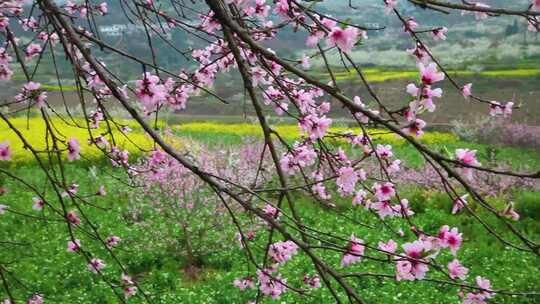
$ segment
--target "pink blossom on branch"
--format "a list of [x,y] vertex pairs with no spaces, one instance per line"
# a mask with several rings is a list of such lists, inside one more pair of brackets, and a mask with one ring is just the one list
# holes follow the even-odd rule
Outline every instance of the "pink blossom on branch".
[[[477,161],[476,156],[476,150],[462,149],[456,149],[455,153],[456,157],[456,160],[468,166],[477,166],[477,167],[481,166],[481,163]],[[464,169],[463,167],[463,172],[466,176],[468,179],[472,179],[472,172],[473,174],[472,168],[469,168],[465,167]]]
[[269,255],[273,260],[275,262],[279,264],[283,264],[289,260],[297,253],[298,247],[294,242],[290,241],[286,241],[284,242],[277,242],[269,246],[269,252],[268,250]]
[[338,170],[339,177],[336,179],[336,183],[338,187],[339,192],[343,195],[351,194],[355,189],[356,184],[358,180],[358,176],[353,167],[343,167]]
[[26,304],[43,304],[44,302],[44,296],[41,294],[36,294],[27,300]]
[[107,247],[111,248],[116,246],[120,243],[121,239],[120,237],[113,235],[109,236],[108,236],[106,240]]
[[385,243],[381,241],[378,244],[378,249],[379,249],[388,253],[395,253],[396,250],[398,245],[394,240],[390,239],[389,241]]
[[465,280],[466,276],[469,270],[465,267],[461,265],[459,261],[455,258],[454,260],[449,263],[448,263],[447,267],[449,272],[450,277],[453,279],[460,278],[458,279]]
[[467,205],[467,201],[466,198],[468,197],[468,193],[457,198],[453,201],[453,205],[451,213],[453,214],[457,214],[459,212]]
[[32,209],[37,211],[41,211],[42,210],[44,205],[45,205],[45,201],[39,197],[34,197],[32,198],[33,204]]
[[439,28],[432,30],[432,36],[435,41],[440,40],[446,40],[446,35],[448,31],[448,28],[444,27],[440,27],[442,28]]
[[67,158],[69,161],[73,161],[76,160],[80,158],[80,150],[81,152],[79,141],[75,138],[71,138],[68,140],[67,147],[68,151]]
[[472,88],[472,83],[467,83],[469,84],[464,85],[461,90],[462,92],[463,97],[468,100],[472,93],[471,86]]
[[233,285],[238,288],[242,291],[255,288],[255,285],[252,278],[251,277],[248,277],[244,278],[238,278],[233,281]]
[[395,8],[397,5],[398,0],[384,0],[384,4],[385,8],[384,10],[386,15],[390,14]]
[[87,266],[88,270],[93,273],[96,274],[100,271],[106,267],[106,265],[103,260],[96,258],[92,258],[94,259],[91,259]]
[[458,232],[458,229],[454,227],[450,229],[449,225],[445,225],[440,229],[438,237],[439,241],[439,246],[443,248],[450,248],[451,253],[455,256],[462,243],[462,234]]
[[4,142],[0,142],[0,161],[8,161],[10,160],[12,155],[12,151],[10,145],[11,144],[7,141],[2,141]]
[[316,275],[312,276],[305,275],[303,278],[303,282],[313,289],[317,289],[321,287],[322,286],[321,283],[319,276]]
[[421,74],[421,78],[422,82],[426,85],[431,85],[437,82],[439,82],[445,79],[445,77],[444,73],[440,72],[437,71],[437,66],[435,63],[431,63],[426,66],[422,63],[419,63],[418,66]]
[[520,219],[520,215],[514,210],[514,202],[509,202],[505,208],[501,213],[501,215],[511,219],[515,221],[517,221]]
[[67,246],[67,251],[70,252],[77,252],[81,247],[81,243],[79,239],[74,239],[76,240],[70,241],[72,240],[68,241]]
[[328,34],[327,43],[328,47],[336,46],[343,52],[347,53],[351,51],[358,40],[359,32],[357,28],[349,26],[344,29],[337,26],[332,28],[330,33]]
[[282,278],[281,274],[274,274],[276,270],[267,268],[262,270],[257,270],[257,277],[260,285],[259,287],[262,294],[269,296],[273,299],[278,299],[283,293],[287,291],[287,279]]
[[347,250],[344,254],[341,260],[341,266],[344,267],[349,265],[355,263],[359,262],[364,254],[365,247],[364,245],[364,241],[355,237],[354,234],[352,234],[349,241],[347,245]]

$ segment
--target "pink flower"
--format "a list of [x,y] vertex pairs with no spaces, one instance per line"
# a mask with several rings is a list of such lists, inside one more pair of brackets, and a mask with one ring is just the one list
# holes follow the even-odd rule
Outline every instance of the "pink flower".
[[427,64],[427,63],[430,58],[428,51],[428,49],[425,45],[418,43],[417,43],[414,48],[405,50],[408,51],[406,52],[416,57],[417,62],[420,63]]
[[21,24],[21,28],[25,31],[27,31],[31,29],[32,31],[36,30],[39,26],[38,22],[36,21],[34,17],[32,17],[23,19],[22,20],[18,22]]
[[393,253],[395,252],[397,248],[397,244],[394,240],[390,239],[387,243],[382,242],[382,241],[378,243],[378,249],[379,249],[388,253]]
[[96,274],[106,266],[106,265],[103,260],[95,258],[93,258],[87,266],[88,270],[93,273]]
[[68,145],[67,149],[68,149],[67,159],[70,161],[74,161],[75,160],[80,159],[80,150],[81,152],[79,141],[75,138],[70,138],[68,141],[67,145]]
[[359,33],[357,28],[353,27],[348,27],[343,29],[337,26],[333,27],[327,38],[327,44],[329,47],[336,46],[343,52],[350,52],[356,43],[357,42]]
[[495,294],[491,292],[491,285],[490,281],[479,276],[477,276],[476,279],[476,283],[479,288],[484,289],[484,291],[482,291],[474,293],[467,293],[467,294],[463,300],[463,304],[484,304],[488,303],[485,300],[490,298]]
[[[330,199],[331,197],[327,192],[325,187],[323,183],[321,182],[314,184],[312,187],[312,191],[316,193],[318,197],[319,197],[324,200]],[[323,177],[321,173],[319,172],[314,172],[312,176],[317,181],[322,181]]]
[[466,199],[468,196],[468,194],[465,194],[458,198],[453,201],[452,214],[455,214],[459,212],[467,204],[467,200]]
[[352,205],[354,206],[359,205],[363,205],[367,196],[368,192],[362,189],[358,191],[357,192],[352,201]]
[[397,4],[397,1],[399,0],[384,0],[385,9],[384,10],[385,14],[389,14],[393,11]]
[[391,199],[395,194],[394,184],[387,182],[383,184],[375,183],[373,187],[375,191],[375,195],[379,200],[383,201],[387,201]]
[[279,15],[284,18],[288,19],[289,7],[289,1],[287,0],[278,0],[273,11],[275,14]]
[[388,173],[391,174],[399,172],[401,170],[400,166],[401,164],[401,160],[397,159],[393,161],[389,164],[387,168]]
[[32,198],[33,204],[32,209],[38,211],[42,210],[44,205],[45,205],[45,201],[43,200],[39,197],[34,197]]
[[302,119],[299,124],[300,128],[305,132],[308,133],[311,139],[316,139],[323,138],[328,128],[333,121],[325,116],[318,117],[312,114],[310,114]]
[[127,299],[132,296],[136,294],[137,290],[137,287],[135,286],[128,286],[123,289],[124,297]]
[[279,264],[283,264],[289,260],[297,253],[298,247],[295,243],[291,241],[287,241],[283,242],[280,241],[270,245],[268,250],[269,255],[275,262]]
[[108,12],[108,7],[106,2],[104,2],[95,7],[101,15],[106,15]]
[[321,282],[319,276],[315,275],[313,276],[309,276],[306,274],[303,278],[303,282],[313,289],[317,289],[321,287]]
[[338,190],[344,195],[354,192],[356,184],[358,180],[358,176],[355,171],[354,168],[350,167],[343,167],[338,170],[339,177],[336,179],[336,183],[338,186]]
[[448,267],[450,277],[453,279],[460,278],[458,279],[465,280],[466,276],[469,270],[465,267],[460,264],[459,260],[455,259],[454,260],[449,263],[448,262],[447,269]]
[[215,17],[214,19],[214,14],[211,10],[208,15],[201,15],[200,17],[201,21],[200,26],[202,29],[208,33],[212,33],[217,29],[221,28],[221,25]]
[[143,106],[144,106],[145,112],[149,113],[153,111],[157,110],[160,104],[166,100],[167,94],[167,89],[163,84],[159,84],[160,78],[147,72],[143,74],[143,79],[135,81],[136,88],[135,91],[136,96]]
[[107,237],[106,242],[107,246],[110,248],[111,248],[118,245],[121,240],[121,238],[117,236],[112,235],[112,236]]
[[404,22],[406,23],[404,27],[404,32],[413,31],[418,27],[418,23],[417,23],[415,18],[413,16]]
[[66,216],[68,221],[73,224],[76,225],[80,225],[81,223],[81,221],[75,212],[76,211],[69,211]]
[[401,199],[400,203],[396,205],[393,209],[394,209],[395,214],[404,217],[406,217],[414,215],[414,212],[410,209],[408,205],[409,203],[407,199]]
[[448,31],[448,28],[444,27],[442,27],[440,28],[434,29],[432,32],[433,39],[436,41],[439,40],[446,40],[446,35]]
[[514,209],[514,202],[509,202],[507,206],[505,208],[501,213],[501,215],[509,218],[515,221],[518,221],[520,217],[520,216]]
[[481,164],[477,161],[476,156],[476,150],[462,149],[456,149],[455,153],[456,157],[457,160],[466,165],[473,166],[480,166]]
[[257,277],[260,284],[260,290],[263,295],[271,296],[274,299],[278,299],[287,289],[287,280],[282,278],[281,274],[273,275],[269,275],[276,270],[267,268],[263,270],[257,270]]
[[540,0],[531,0],[531,5],[532,5],[531,9],[533,10],[540,11]]
[[96,193],[97,196],[105,196],[107,194],[106,191],[105,187],[102,185],[101,185]]
[[310,68],[310,57],[305,54],[302,57],[301,62],[302,68],[306,70]]
[[413,280],[418,279],[420,280],[424,278],[426,273],[429,269],[428,265],[417,260],[422,260],[426,256],[428,251],[431,250],[431,245],[427,242],[417,240],[411,243],[406,243],[402,245],[406,255],[412,259],[408,261],[398,260],[397,265],[397,271],[396,280]]
[[0,205],[0,215],[5,214],[5,213],[8,208],[8,206],[1,204]]
[[419,63],[418,65],[420,70],[422,82],[426,85],[431,85],[437,82],[441,81],[445,79],[445,77],[444,73],[440,72],[437,71],[437,66],[435,63],[431,63],[426,67],[423,63]]
[[279,216],[279,210],[271,205],[270,204],[266,204],[264,208],[263,207],[263,211],[265,214],[274,218],[278,218]]
[[0,80],[4,81],[9,80],[10,80],[13,74],[13,72],[8,65],[0,64]]
[[465,99],[469,99],[469,98],[472,94],[472,89],[471,91],[472,83],[469,83],[465,85],[461,88],[462,94]]
[[4,142],[0,142],[0,161],[7,161],[11,160],[12,150],[11,152],[10,143],[7,141],[2,141]]
[[493,116],[502,116],[506,118],[506,117],[511,116],[514,103],[512,102],[508,102],[504,105],[501,105],[500,103],[496,101],[492,101],[490,104],[490,115]]
[[29,304],[42,304],[44,303],[44,299],[43,295],[40,294],[36,294],[29,298],[26,303]]
[[341,262],[341,266],[344,267],[357,262],[360,261],[365,250],[364,241],[355,237],[353,233],[350,238],[349,242],[347,246],[347,250],[343,256]]
[[37,107],[41,108],[45,103],[47,96],[46,92],[41,90],[41,84],[34,82],[27,82],[23,87],[20,93],[15,96],[15,101],[21,102],[26,100],[29,102],[34,101]]
[[[456,159],[466,165],[471,166],[481,166],[481,162],[480,164],[476,159],[476,150],[462,149],[457,149],[455,152],[456,155]],[[472,179],[472,174],[473,172],[471,168],[463,168],[463,172],[468,179]]]
[[122,284],[127,285],[133,285],[134,283],[131,277],[131,276],[128,275],[124,273],[122,273],[121,276],[121,280]]
[[269,81],[264,78],[267,76],[267,73],[263,68],[259,67],[252,67],[251,70],[252,80],[252,84],[255,88],[259,83],[262,84],[269,84]]
[[387,159],[393,157],[392,146],[388,145],[384,145],[378,144],[376,147],[376,152],[378,156],[382,159]]
[[374,210],[376,210],[380,218],[383,219],[387,216],[391,217],[395,215],[395,211],[390,201],[388,200],[381,200],[383,201],[376,202],[371,204],[370,207]]
[[25,60],[28,61],[32,59],[36,56],[40,54],[42,52],[42,48],[40,44],[32,43],[30,43],[27,47],[25,51]]
[[72,196],[76,194],[78,190],[78,184],[74,183],[71,183],[66,190],[61,195],[64,197]]
[[[476,156],[476,150],[462,149],[456,149],[455,153],[456,157],[456,161],[457,160],[462,163],[469,166],[481,166],[481,163],[477,161]],[[468,179],[472,179],[472,172],[473,172],[471,168],[465,168],[464,167],[463,172],[466,176]]]
[[439,246],[443,248],[450,248],[451,253],[455,256],[462,243],[462,234],[458,232],[458,228],[454,227],[455,228],[450,229],[448,225],[443,225],[440,230],[438,236],[439,242]]
[[70,252],[77,252],[81,247],[81,243],[79,239],[75,239],[74,241],[68,241],[67,246],[67,251]]
[[403,128],[403,132],[404,132],[416,137],[419,137],[424,134],[423,128],[427,125],[426,124],[424,120],[416,118],[407,127]]
[[490,280],[484,278],[480,276],[477,276],[475,279],[476,283],[478,287],[484,289],[483,294],[486,298],[489,298],[494,294],[490,292],[491,290],[491,285]]
[[233,281],[233,285],[243,291],[249,288],[252,289],[256,286],[255,285],[252,278],[250,277],[245,277],[247,278],[242,278],[238,279],[238,278]]
[[398,281],[405,280],[409,280],[411,281],[415,279],[414,275],[411,273],[412,267],[412,263],[408,261],[404,260],[398,260],[396,264],[396,280]]

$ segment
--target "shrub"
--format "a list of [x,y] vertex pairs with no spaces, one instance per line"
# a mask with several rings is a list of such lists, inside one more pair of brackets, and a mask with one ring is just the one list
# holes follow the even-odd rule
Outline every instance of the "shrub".
[[[163,151],[155,150],[148,158],[144,159],[132,169],[134,186],[140,190],[132,191],[132,201],[129,216],[136,226],[143,228],[146,233],[147,242],[170,254],[177,255],[177,259],[184,264],[187,275],[193,278],[197,278],[197,268],[203,266],[210,255],[218,253],[222,256],[228,251],[239,247],[239,243],[229,241],[234,238],[237,228],[228,213],[230,209],[238,220],[243,218],[242,209],[225,196],[227,207],[209,186],[200,178]],[[256,178],[263,146],[256,143],[244,145],[240,147],[225,147],[215,146],[211,148],[193,141],[189,142],[182,141],[183,146],[188,147],[193,155],[185,155],[198,160],[199,169],[221,177],[225,177],[232,182],[246,187],[264,183],[268,178],[264,169],[269,163],[267,159],[263,158],[262,165],[263,169]],[[251,226],[242,228],[254,231],[257,227]]]
[[455,135],[466,141],[473,141],[502,146],[510,146],[540,149],[540,126],[533,126],[521,123],[513,123],[509,122],[503,123],[495,119],[488,117],[477,120],[471,123],[465,123],[461,121],[452,121],[453,126],[452,130]]

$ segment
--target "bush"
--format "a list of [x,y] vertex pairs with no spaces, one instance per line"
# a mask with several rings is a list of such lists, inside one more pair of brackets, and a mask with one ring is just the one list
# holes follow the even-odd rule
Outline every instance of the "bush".
[[531,218],[535,220],[540,220],[540,192],[525,192],[525,191],[518,194],[516,200],[516,204],[517,212],[523,217],[527,217]]
[[508,146],[540,149],[540,126],[532,126],[520,123],[502,122],[490,117],[483,117],[471,123],[465,123],[461,121],[453,121],[452,124],[453,125],[452,132],[464,141],[473,141],[501,146]]

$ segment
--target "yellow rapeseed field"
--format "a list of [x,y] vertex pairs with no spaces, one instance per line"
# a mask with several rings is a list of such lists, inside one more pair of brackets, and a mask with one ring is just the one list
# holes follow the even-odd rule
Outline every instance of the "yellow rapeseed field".
[[[192,122],[179,125],[173,128],[180,133],[185,132],[214,133],[215,134],[232,134],[242,136],[262,136],[262,131],[260,126],[256,124],[243,123],[233,124],[228,124],[212,122]],[[450,133],[440,132],[426,132],[419,140],[426,144],[457,142],[458,138],[454,135]],[[385,134],[385,130],[373,129],[367,129],[368,132],[373,138],[389,144],[404,144],[405,140],[393,134]],[[277,125],[272,127],[277,132],[285,139],[292,140],[299,138],[301,133],[298,125]],[[328,132],[335,133],[353,132],[355,134],[361,134],[360,128],[332,127]]]
[[[171,127],[174,133],[181,136],[196,133],[212,135],[227,134],[241,136],[262,136],[262,131],[259,125],[246,123],[229,124],[213,122],[191,122]],[[77,138],[80,143],[83,157],[90,160],[102,157],[102,152],[94,146],[86,144],[90,137],[87,129],[63,121],[55,117],[52,121],[56,134],[65,141],[70,138]],[[149,152],[154,146],[153,141],[138,127],[136,122],[125,120],[117,120],[118,124],[130,126],[132,131],[125,135],[115,128],[113,132],[117,146],[133,153],[140,152],[141,148]],[[38,151],[45,150],[47,143],[45,122],[39,117],[17,117],[10,120],[13,125],[18,129],[33,148]],[[25,148],[20,138],[8,126],[5,122],[0,120],[0,142],[9,141],[12,151],[12,159],[14,163],[32,161],[34,157],[29,150]],[[454,134],[440,132],[427,132],[419,139],[426,144],[457,142],[458,138]],[[396,145],[404,144],[405,140],[399,138],[393,134],[389,134],[377,129],[369,129],[368,133],[378,142]],[[294,140],[300,137],[301,133],[298,125],[277,125],[272,127],[286,140]],[[352,132],[359,135],[362,131],[357,128],[334,127],[329,130],[329,134],[336,133]],[[100,128],[91,130],[93,137],[103,134],[105,130],[105,123],[101,123]],[[179,148],[181,144],[179,139],[165,135],[166,141]],[[76,118],[76,123],[80,126],[85,126],[84,120]],[[107,136],[107,141],[111,139]]]

